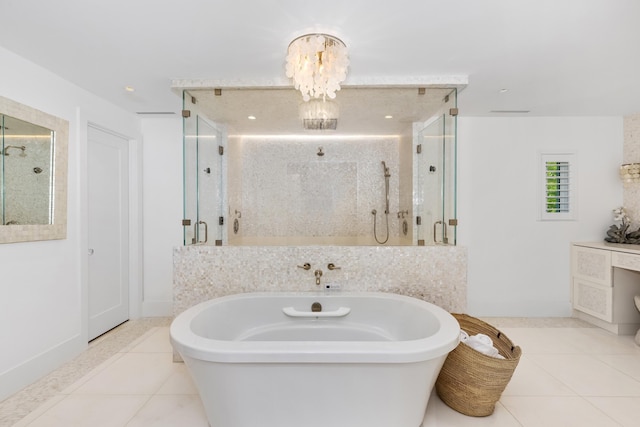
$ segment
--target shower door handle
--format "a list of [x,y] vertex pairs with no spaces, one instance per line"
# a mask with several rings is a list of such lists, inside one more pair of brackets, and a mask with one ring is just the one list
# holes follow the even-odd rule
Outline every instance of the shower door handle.
[[439,221],[434,222],[433,229],[433,242],[435,243],[439,243],[437,240],[437,226],[438,224],[442,224],[442,221],[441,221],[437,220]]
[[204,221],[199,221],[198,224],[200,224],[204,225],[205,229],[204,237],[204,241],[199,241],[198,243],[206,244],[208,240],[208,224]]

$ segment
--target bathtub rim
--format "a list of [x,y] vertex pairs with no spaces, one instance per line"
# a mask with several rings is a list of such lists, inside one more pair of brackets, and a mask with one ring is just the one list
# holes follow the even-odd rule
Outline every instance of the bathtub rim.
[[[189,358],[206,361],[225,363],[416,363],[445,356],[458,345],[460,328],[456,319],[444,309],[432,303],[409,296],[384,292],[285,292],[275,291],[273,292],[251,292],[234,294],[216,298],[194,305],[174,318],[170,327],[170,341],[174,348],[185,360]],[[372,297],[399,300],[428,309],[438,321],[440,326],[434,334],[424,338],[400,341],[240,341],[213,339],[199,336],[192,331],[191,322],[200,313],[211,306],[223,303],[234,298],[279,297],[308,297],[321,298],[344,297]]]

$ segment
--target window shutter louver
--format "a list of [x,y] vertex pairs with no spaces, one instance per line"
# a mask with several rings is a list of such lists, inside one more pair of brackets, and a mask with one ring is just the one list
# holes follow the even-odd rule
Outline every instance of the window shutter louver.
[[572,154],[542,154],[541,156],[544,179],[543,182],[542,220],[568,220],[575,219],[575,201],[576,197],[575,190],[575,160]]

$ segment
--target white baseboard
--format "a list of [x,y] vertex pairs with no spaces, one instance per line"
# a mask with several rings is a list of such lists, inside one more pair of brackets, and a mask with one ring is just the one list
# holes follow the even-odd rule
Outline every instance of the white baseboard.
[[468,300],[468,311],[470,315],[481,317],[572,317],[572,308],[570,302],[544,301],[537,301],[533,302],[525,301],[515,301],[511,302],[497,301],[476,301]]
[[0,374],[0,401],[1,401],[50,373],[75,357],[88,347],[88,343],[79,335],[77,335],[51,348]]

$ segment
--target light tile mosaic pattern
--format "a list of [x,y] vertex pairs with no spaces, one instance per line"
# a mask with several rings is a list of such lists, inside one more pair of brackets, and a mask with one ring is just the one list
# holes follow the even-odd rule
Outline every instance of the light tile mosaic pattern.
[[[339,287],[341,291],[375,291],[396,293],[415,297],[435,304],[451,312],[465,312],[467,303],[467,255],[466,248],[451,246],[412,247],[408,246],[379,247],[337,246],[232,246],[213,247],[209,246],[190,246],[174,248],[174,311],[175,315],[196,304],[214,298],[237,293],[265,291],[316,291],[322,289]],[[316,285],[314,273],[316,269],[322,270],[321,286]],[[307,263],[311,263],[311,269],[306,271],[297,267]],[[327,266],[331,262],[341,269],[329,271]]]
[[[411,193],[401,198],[398,191],[410,189],[410,183],[401,186],[399,166],[400,149],[411,151],[411,144],[400,144],[400,137],[339,140],[308,140],[301,136],[300,140],[265,138],[254,138],[230,141],[228,181],[230,213],[241,212],[237,234],[229,230],[229,242],[246,237],[311,237],[326,236],[369,238],[368,244],[373,244],[373,208],[378,212],[378,235],[386,236],[385,205],[385,180],[382,160],[390,168],[389,188],[390,209],[389,220],[390,235],[397,238],[400,234],[396,213],[401,210],[411,210],[411,206],[399,206],[399,200],[410,200]],[[412,235],[408,234],[403,244],[410,244]],[[322,148],[322,156],[317,155]]]
[[[523,349],[523,357],[492,416],[478,418],[465,416],[448,407],[433,393],[421,427],[628,427],[637,427],[640,414],[640,348],[634,344],[632,336],[617,336],[576,319],[540,318],[483,318],[488,322],[499,327],[512,341]],[[5,402],[0,403],[0,426],[31,427],[105,426],[116,427],[154,426],[159,427],[204,427],[208,425],[200,399],[184,364],[170,362],[171,350],[168,327],[154,327],[114,354],[105,346],[108,356],[70,385],[54,390],[45,382],[13,397],[28,401],[31,395],[42,396],[48,390],[48,399],[40,402],[30,413],[9,419]],[[263,427],[277,427],[266,423]]]

